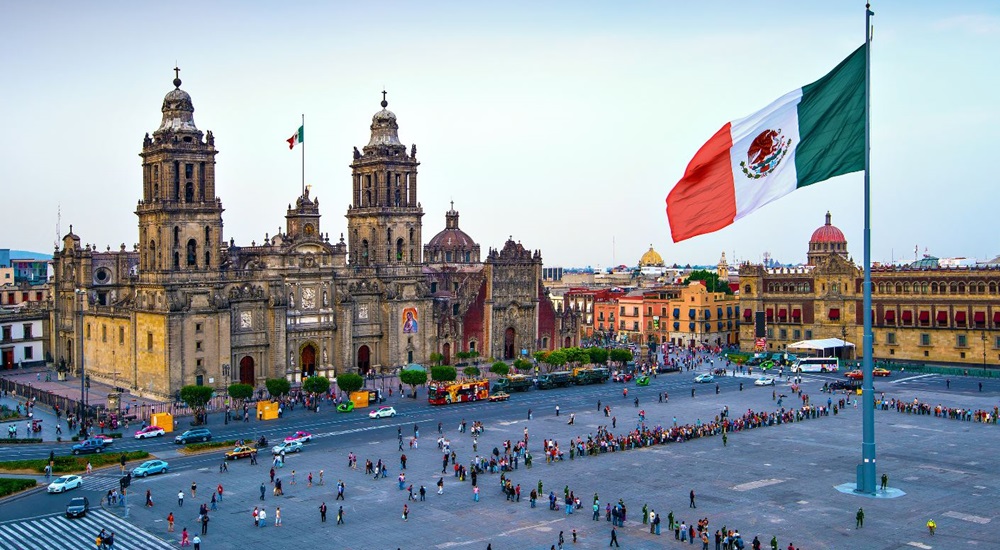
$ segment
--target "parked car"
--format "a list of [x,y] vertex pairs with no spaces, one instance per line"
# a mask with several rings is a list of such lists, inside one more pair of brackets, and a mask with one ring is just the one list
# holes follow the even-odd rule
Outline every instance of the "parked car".
[[143,439],[153,437],[157,437],[164,436],[166,432],[164,429],[158,426],[148,426],[137,431],[136,431],[134,435],[135,439]]
[[694,379],[694,382],[699,383],[709,383],[714,381],[714,376],[709,373],[698,374]]
[[397,414],[394,408],[390,406],[381,406],[376,409],[369,412],[369,417],[373,419],[377,419],[389,417],[393,417]]
[[256,448],[246,445],[236,446],[233,450],[225,452],[225,458],[235,460],[242,458],[250,457],[255,451],[256,453]]
[[135,477],[145,477],[152,474],[167,473],[169,466],[167,462],[162,460],[149,460],[132,469],[132,475]]
[[82,478],[77,475],[65,475],[56,479],[49,484],[46,491],[51,494],[64,492],[71,489],[82,487]]
[[207,428],[196,428],[194,429],[188,430],[178,435],[174,439],[175,444],[186,444],[190,442],[206,442],[212,440],[212,434]]
[[758,378],[754,382],[754,386],[775,386],[775,378],[768,376],[763,376]]
[[303,446],[300,441],[292,441],[286,440],[272,448],[272,455],[279,455],[283,452],[287,454],[299,452],[302,450]]
[[85,497],[76,497],[71,499],[67,505],[65,513],[67,518],[84,517],[89,510],[89,500]]
[[292,435],[284,439],[285,442],[296,442],[305,443],[311,441],[311,433],[304,431],[297,431]]

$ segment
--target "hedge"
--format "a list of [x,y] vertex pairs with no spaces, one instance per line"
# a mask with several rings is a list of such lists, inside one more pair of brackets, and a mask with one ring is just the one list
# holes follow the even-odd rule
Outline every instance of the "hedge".
[[29,444],[42,443],[42,438],[4,438],[0,440],[0,445],[5,444]]
[[34,479],[26,478],[0,478],[0,497],[4,497],[36,486],[38,482]]
[[[112,452],[93,453],[92,455],[66,456],[56,456],[54,462],[53,473],[59,474],[68,473],[77,473],[85,471],[88,461],[95,468],[116,464],[120,464],[121,453]],[[48,459],[29,459],[27,460],[0,461],[0,471],[17,471],[30,470],[43,474],[48,463]],[[133,451],[125,453],[127,461],[145,460],[151,456],[147,451]]]
[[228,447],[235,447],[237,442],[236,440],[226,440],[224,441],[213,441],[190,444],[187,445],[182,448],[180,452],[191,453],[195,453],[203,451]]

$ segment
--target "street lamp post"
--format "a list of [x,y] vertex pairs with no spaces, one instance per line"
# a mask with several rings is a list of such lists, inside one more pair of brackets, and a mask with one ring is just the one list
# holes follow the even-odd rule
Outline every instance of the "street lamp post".
[[987,336],[985,330],[983,330],[981,335],[983,347],[983,366],[984,372],[987,367],[987,349],[986,351],[987,343]]

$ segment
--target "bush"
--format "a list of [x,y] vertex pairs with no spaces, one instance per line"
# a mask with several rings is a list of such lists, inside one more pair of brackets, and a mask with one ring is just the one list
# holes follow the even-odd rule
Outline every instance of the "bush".
[[181,450],[182,452],[191,453],[196,453],[201,451],[229,447],[235,447],[236,443],[236,440],[226,440],[224,441],[213,441],[190,444],[184,446]]
[[[110,452],[89,455],[69,456],[58,456],[54,457],[53,473],[61,474],[66,473],[77,473],[85,471],[87,463],[90,462],[94,468],[120,463],[121,453]],[[50,462],[46,459],[25,459],[27,460],[0,461],[0,471],[11,471],[30,470],[40,473],[44,473],[45,467]],[[147,451],[132,451],[125,454],[128,461],[146,460],[150,455]]]
[[7,444],[29,444],[42,443],[42,438],[4,438],[0,440],[0,445]]
[[0,497],[4,497],[36,486],[37,482],[35,479],[25,478],[0,478]]

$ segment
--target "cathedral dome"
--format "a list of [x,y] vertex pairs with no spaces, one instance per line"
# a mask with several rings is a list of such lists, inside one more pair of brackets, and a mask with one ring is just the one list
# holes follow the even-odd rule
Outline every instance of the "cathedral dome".
[[386,108],[388,104],[385,98],[385,92],[383,92],[383,99],[381,102],[382,109],[375,114],[372,119],[371,132],[371,138],[367,147],[384,146],[403,146],[398,137],[398,126],[395,114]]
[[651,266],[662,267],[664,264],[662,257],[655,251],[651,245],[648,251],[643,254],[639,262],[639,267],[644,267]]
[[827,211],[825,224],[814,231],[809,243],[842,243],[846,244],[846,239],[842,231],[831,223],[831,214]]
[[162,113],[161,125],[155,133],[172,132],[199,132],[194,122],[193,117],[194,109],[190,94],[180,89],[179,69],[175,68],[175,78],[173,82],[175,89],[170,91],[165,95],[161,109]]
[[446,227],[429,240],[425,247],[425,256],[429,261],[437,263],[444,261],[448,262],[471,263],[479,261],[479,247],[471,237],[459,228],[458,223],[459,213],[454,210],[452,204],[452,209],[446,213]]

